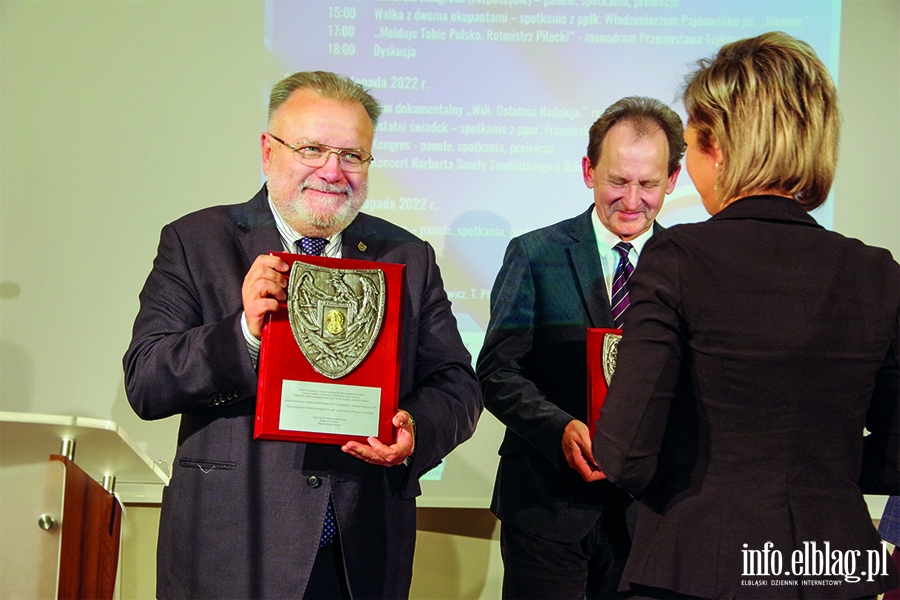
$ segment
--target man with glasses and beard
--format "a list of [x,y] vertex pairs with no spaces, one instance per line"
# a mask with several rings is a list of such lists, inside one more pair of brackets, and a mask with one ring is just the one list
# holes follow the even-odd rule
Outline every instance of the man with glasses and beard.
[[[163,497],[157,559],[158,598],[247,598],[270,597],[341,598],[405,598],[409,592],[415,537],[415,497],[420,493],[418,477],[471,435],[482,408],[481,393],[454,321],[431,246],[395,225],[359,212],[365,198],[374,131],[382,107],[366,90],[346,77],[326,72],[300,72],[276,84],[270,98],[268,126],[260,141],[266,184],[248,203],[203,209],[164,226],[154,266],[140,295],[140,309],[124,364],[127,396],[136,413],[145,420],[181,415],[174,472]],[[342,446],[253,439],[258,357],[263,318],[285,300],[289,266],[271,251],[406,264],[401,348],[400,409],[392,420],[398,431],[394,444],[348,442]]]

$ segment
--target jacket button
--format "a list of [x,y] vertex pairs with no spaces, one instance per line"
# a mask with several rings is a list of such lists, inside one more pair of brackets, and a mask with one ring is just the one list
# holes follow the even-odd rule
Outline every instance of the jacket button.
[[312,475],[307,478],[307,485],[312,488],[317,488],[322,484],[321,480],[318,476]]

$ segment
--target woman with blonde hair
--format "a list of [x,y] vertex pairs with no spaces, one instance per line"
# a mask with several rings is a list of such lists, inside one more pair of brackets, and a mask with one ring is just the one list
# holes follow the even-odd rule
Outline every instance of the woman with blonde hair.
[[863,493],[900,494],[900,267],[887,252],[821,228],[807,212],[826,201],[837,161],[839,120],[835,88],[826,68],[807,44],[783,33],[769,33],[725,45],[714,58],[700,61],[685,86],[687,169],[712,219],[702,223],[676,226],[655,235],[645,248],[633,279],[617,366],[592,445],[602,472],[642,502],[622,588],[641,596],[659,598],[869,598],[900,584],[869,516]]

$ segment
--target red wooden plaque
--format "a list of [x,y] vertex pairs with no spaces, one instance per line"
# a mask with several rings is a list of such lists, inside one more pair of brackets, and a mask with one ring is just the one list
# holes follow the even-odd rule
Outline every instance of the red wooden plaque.
[[[291,323],[289,308],[293,294],[305,294],[308,288],[299,289],[288,283],[288,301],[280,304],[278,310],[268,314],[264,323],[259,359],[258,386],[254,438],[341,445],[352,440],[363,442],[371,435],[387,445],[394,442],[395,432],[391,421],[398,408],[400,377],[400,348],[405,265],[396,264],[271,252],[293,267],[295,262],[305,263],[321,277],[337,277],[325,287],[335,296],[323,299],[321,289],[314,290],[303,299],[304,314],[336,314],[339,324],[332,330],[323,319],[294,319],[313,332],[313,340],[306,342],[307,354],[302,349]],[[362,281],[352,270],[384,273],[384,301],[381,325],[368,352],[354,368],[339,376],[322,374],[306,356],[330,356],[344,360],[348,355],[346,349],[363,343],[348,339],[343,345],[339,335],[349,336],[354,327],[365,327],[371,320],[361,316],[373,314],[368,298],[349,294]],[[341,311],[329,310],[329,306],[342,306]],[[348,293],[344,294],[338,289],[339,284]],[[315,276],[305,275],[309,282]]]

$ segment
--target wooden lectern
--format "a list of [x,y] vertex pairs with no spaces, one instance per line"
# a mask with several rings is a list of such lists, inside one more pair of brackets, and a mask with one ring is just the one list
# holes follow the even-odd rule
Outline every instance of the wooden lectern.
[[0,412],[0,527],[3,533],[0,543],[0,598],[110,599],[115,596],[122,514],[121,504],[113,493],[116,484],[163,487],[169,479],[159,466],[152,462],[114,422],[105,420],[24,413]]

